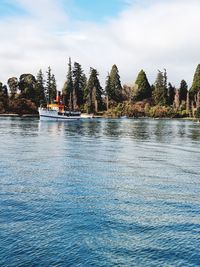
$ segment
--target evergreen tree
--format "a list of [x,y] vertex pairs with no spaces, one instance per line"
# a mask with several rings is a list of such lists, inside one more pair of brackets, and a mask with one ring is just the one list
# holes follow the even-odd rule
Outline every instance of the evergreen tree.
[[0,113],[3,113],[7,111],[8,109],[8,93],[7,86],[2,84],[0,81]]
[[4,103],[3,89],[3,85],[0,81],[0,113],[3,113],[4,111],[4,104],[3,101]]
[[41,103],[46,103],[45,92],[44,81],[44,77],[41,69],[40,69],[37,75],[36,81],[37,79],[36,88],[36,103],[38,107]]
[[86,91],[87,85],[87,78],[85,74],[83,73],[82,77],[82,81],[83,93],[83,103],[85,104],[87,101],[87,95]]
[[135,85],[136,85],[133,91],[133,99],[137,101],[141,101],[145,99],[150,98],[152,94],[151,87],[146,76],[146,73],[142,70],[141,70],[138,75],[136,80]]
[[175,87],[170,84],[172,83],[169,83],[168,86],[168,105],[173,105],[176,92],[176,91]]
[[4,104],[4,108],[6,112],[7,111],[9,107],[9,101],[8,90],[6,85],[3,85],[3,92],[4,102],[3,100]]
[[49,65],[47,72],[46,71],[47,76],[45,90],[45,94],[47,101],[47,103],[51,103],[52,99],[51,98],[51,76],[52,78],[51,69]]
[[46,81],[45,94],[47,101],[47,103],[51,103],[55,100],[56,96],[57,88],[56,84],[56,80],[54,74],[52,74],[51,68],[49,65],[47,72],[47,77]]
[[[164,80],[164,87],[166,91],[167,91],[167,73],[165,68],[164,70],[164,74],[163,72]],[[166,92],[166,93],[167,93],[167,92]]]
[[105,90],[107,96],[110,96],[111,90],[111,84],[109,72],[106,79]]
[[190,90],[190,93],[191,95],[193,99],[196,94],[197,96],[197,94],[200,90],[200,64],[198,64],[198,65],[195,72],[193,79],[193,81],[192,86]]
[[67,75],[67,79],[63,87],[64,104],[70,108],[71,109],[73,109],[73,88],[72,71],[71,62],[71,58],[69,58],[68,69]]
[[110,85],[107,91],[108,96],[110,100],[114,100],[114,101],[118,102],[122,101],[122,88],[119,73],[118,69],[116,65],[113,65],[111,70],[110,75],[109,81]]
[[183,101],[187,102],[185,101],[187,100],[188,86],[185,80],[182,80],[180,84],[180,93],[179,91],[180,98],[180,102]]
[[84,91],[86,84],[86,77],[83,72],[81,65],[75,61],[72,73],[73,80],[73,84],[74,102],[74,108],[76,109],[80,109],[81,105],[85,104],[84,103]]
[[110,77],[109,72],[106,78],[105,87],[106,102],[107,110],[109,109],[109,105],[110,95],[111,90]]
[[158,71],[158,72],[155,84],[155,88],[153,92],[153,96],[155,104],[158,105],[166,105],[167,103],[167,93],[166,80],[167,82],[166,70],[164,73],[160,71]]
[[52,74],[51,79],[51,96],[54,101],[56,98],[57,90],[57,86],[55,76],[56,75]]
[[96,69],[90,68],[90,76],[87,84],[86,91],[88,97],[87,98],[88,109],[89,113],[93,113],[98,111],[98,110],[102,108],[102,95],[103,91],[98,78],[98,73]]

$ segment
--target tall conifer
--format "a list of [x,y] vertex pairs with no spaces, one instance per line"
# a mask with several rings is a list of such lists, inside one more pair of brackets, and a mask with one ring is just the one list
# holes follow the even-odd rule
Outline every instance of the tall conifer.
[[84,101],[84,92],[86,85],[86,77],[83,72],[81,65],[75,61],[72,73],[73,82],[74,94],[74,98],[76,102],[74,105],[75,107],[80,109],[81,105],[83,105]]
[[113,65],[110,74],[110,87],[108,93],[108,95],[110,99],[115,101],[118,102],[122,101],[122,88],[121,84],[120,77],[118,69],[116,65]]
[[73,109],[73,86],[72,73],[71,58],[69,58],[68,67],[67,77],[65,78],[67,78],[65,83],[63,87],[64,104],[70,108],[71,109]]
[[151,97],[152,93],[151,87],[148,81],[146,74],[143,70],[141,70],[138,75],[136,80],[135,85],[136,85],[133,91],[133,99],[137,101],[141,101],[143,100]]
[[47,99],[47,103],[51,103],[55,100],[56,96],[56,93],[57,89],[55,75],[53,74],[52,73],[51,67],[49,65],[47,72],[47,77],[46,81],[45,94]]
[[36,91],[37,103],[38,105],[42,103],[46,103],[45,93],[44,80],[44,76],[41,69],[40,69],[36,77],[37,82],[36,85]]
[[86,89],[88,106],[89,112],[92,113],[96,112],[100,109],[102,108],[102,95],[103,91],[98,78],[98,73],[96,69],[92,68],[90,68],[90,74],[87,85]]
[[158,105],[166,105],[167,103],[167,89],[166,84],[167,80],[166,71],[164,73],[160,71],[158,71],[157,77],[155,83],[155,88],[153,92],[153,96],[155,104]]
[[185,80],[182,80],[180,84],[180,93],[179,91],[180,97],[180,101],[185,101],[185,103],[187,99],[188,87],[188,86]]
[[173,84],[169,83],[168,86],[168,105],[173,105],[175,97],[176,91],[175,87],[171,85]]
[[200,64],[198,64],[198,65],[195,72],[193,79],[192,88],[191,86],[190,92],[192,97],[194,97],[200,90]]

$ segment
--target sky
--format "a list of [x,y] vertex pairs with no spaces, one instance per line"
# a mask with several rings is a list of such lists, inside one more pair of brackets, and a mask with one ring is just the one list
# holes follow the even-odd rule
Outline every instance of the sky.
[[197,64],[200,63],[200,0],[194,0],[77,0],[0,0],[0,81],[6,84],[9,77],[18,77],[24,73],[31,73],[36,76],[40,68],[45,73],[50,65],[57,81],[58,89],[61,90],[66,78],[69,57],[75,62],[79,62],[88,77],[90,66],[98,70],[101,83],[104,88],[106,76],[114,63],[118,66],[122,84],[133,85],[139,71],[143,69],[146,73],[150,83],[154,83],[158,70],[167,69],[168,81],[177,87],[182,79],[186,80],[190,87]]

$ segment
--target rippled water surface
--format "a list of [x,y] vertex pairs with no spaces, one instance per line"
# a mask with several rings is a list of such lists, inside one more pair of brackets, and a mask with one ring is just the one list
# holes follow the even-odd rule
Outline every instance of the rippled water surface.
[[40,122],[36,119],[0,118],[0,125],[0,266],[42,266],[139,266],[200,266],[200,124],[191,121],[173,120],[152,120],[148,119],[134,120],[130,119],[112,120],[97,119],[78,122],[61,123],[55,122]]

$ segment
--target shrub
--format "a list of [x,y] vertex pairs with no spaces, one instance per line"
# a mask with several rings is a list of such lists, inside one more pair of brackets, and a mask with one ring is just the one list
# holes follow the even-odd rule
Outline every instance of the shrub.
[[196,118],[200,118],[200,107],[196,109],[194,113],[195,117]]
[[36,105],[30,100],[28,100],[24,98],[20,98],[10,101],[9,110],[12,112],[19,114],[20,116],[24,114],[34,114],[38,113]]
[[175,113],[173,109],[171,107],[159,106],[160,105],[152,107],[151,107],[149,111],[149,116],[155,118],[161,118],[168,117],[170,118],[175,117]]

